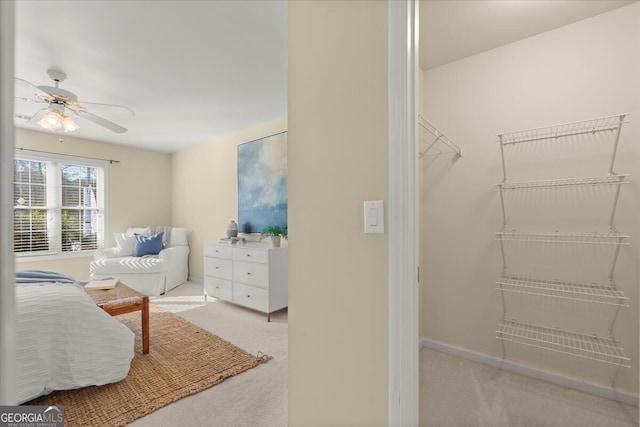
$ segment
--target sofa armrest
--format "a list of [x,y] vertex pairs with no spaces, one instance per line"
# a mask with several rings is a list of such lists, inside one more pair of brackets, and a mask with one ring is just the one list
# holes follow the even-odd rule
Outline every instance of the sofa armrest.
[[189,246],[172,246],[161,250],[158,256],[161,259],[177,259],[186,258],[189,253]]
[[104,259],[115,258],[119,256],[119,252],[118,248],[114,247],[112,248],[107,248],[96,250],[94,253],[94,260],[102,260]]
[[158,258],[165,261],[167,265],[166,284],[166,292],[187,281],[188,275],[188,260],[190,249],[188,245],[178,245],[165,248],[159,253]]

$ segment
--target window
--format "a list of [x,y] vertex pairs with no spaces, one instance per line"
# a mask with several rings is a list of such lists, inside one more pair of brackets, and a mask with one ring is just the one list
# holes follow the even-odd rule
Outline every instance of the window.
[[107,161],[21,151],[14,156],[14,254],[20,258],[39,256],[69,256],[86,251],[92,251],[104,247],[105,221],[105,202]]

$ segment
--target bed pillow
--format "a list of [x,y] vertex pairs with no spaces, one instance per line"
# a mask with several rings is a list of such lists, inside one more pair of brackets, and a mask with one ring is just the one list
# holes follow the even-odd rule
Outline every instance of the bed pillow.
[[138,234],[134,234],[133,236],[135,243],[134,252],[133,256],[140,257],[146,255],[157,255],[162,250],[163,236],[164,232],[160,232],[150,237],[148,237]]
[[118,254],[116,255],[120,257],[129,256],[133,256],[135,245],[134,235],[115,233],[114,237],[116,241]]

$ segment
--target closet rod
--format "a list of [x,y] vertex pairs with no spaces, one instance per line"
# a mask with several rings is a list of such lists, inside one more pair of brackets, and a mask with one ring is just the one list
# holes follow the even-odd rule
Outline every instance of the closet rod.
[[[54,152],[40,150],[28,149],[20,147],[16,147],[16,149],[23,151],[35,152],[36,153],[51,154],[63,156],[72,156],[72,155]],[[81,157],[94,160],[108,161],[111,164],[116,163],[120,163],[120,161],[118,160],[92,157],[82,156],[73,156],[76,157]]]

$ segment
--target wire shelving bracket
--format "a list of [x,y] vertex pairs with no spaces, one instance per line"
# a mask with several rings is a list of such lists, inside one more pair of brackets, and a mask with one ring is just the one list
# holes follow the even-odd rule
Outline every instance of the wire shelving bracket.
[[426,145],[425,149],[419,152],[419,158],[425,157],[436,156],[443,154],[452,154],[456,157],[462,157],[462,148],[457,145],[451,140],[433,124],[422,116],[418,116],[419,131],[420,147]]

